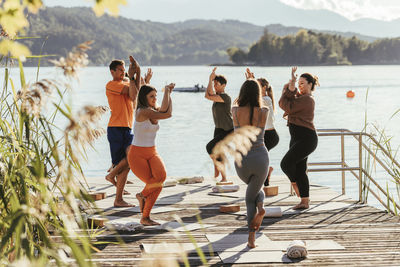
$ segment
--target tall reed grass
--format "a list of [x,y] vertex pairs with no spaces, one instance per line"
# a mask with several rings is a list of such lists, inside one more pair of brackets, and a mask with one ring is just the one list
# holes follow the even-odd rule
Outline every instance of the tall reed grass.
[[[371,124],[368,122],[367,107],[369,89],[368,87],[366,94],[365,102],[366,106],[363,132],[367,133],[367,130],[377,141],[378,145],[369,140],[368,144],[368,148],[372,153],[364,153],[364,163],[363,167],[367,175],[364,174],[361,178],[363,182],[362,200],[365,204],[368,199],[371,182],[368,176],[373,177],[377,177],[377,165],[384,164],[386,168],[385,172],[390,178],[390,180],[386,181],[386,185],[382,188],[386,188],[386,204],[388,213],[392,213],[397,216],[400,215],[396,201],[397,197],[397,204],[400,199],[400,166],[396,159],[399,151],[399,147],[394,148],[392,144],[392,137],[387,134],[385,127],[382,127],[376,124]],[[400,108],[391,116],[389,121],[399,114]],[[394,185],[396,192],[391,192],[390,188],[392,187],[390,184]],[[382,163],[377,164],[379,158]]]
[[[90,48],[90,43],[83,43],[65,57],[53,62],[64,72],[61,76],[27,83],[22,62],[18,59],[20,87],[16,87],[16,83],[10,76],[11,58],[3,57],[4,71],[3,88],[1,93],[0,110],[0,234],[1,238],[0,249],[0,265],[29,263],[35,265],[46,266],[50,261],[59,266],[69,265],[65,260],[72,257],[78,266],[91,266],[92,245],[86,232],[77,230],[88,227],[79,207],[80,203],[90,205],[92,201],[83,186],[85,179],[80,164],[81,159],[86,147],[103,132],[97,125],[98,118],[106,110],[101,107],[86,107],[75,114],[66,99],[70,92],[72,80],[77,78],[77,71],[88,64],[86,50]],[[56,242],[52,235],[60,236],[60,241]],[[65,122],[65,127],[61,126],[60,121]]]

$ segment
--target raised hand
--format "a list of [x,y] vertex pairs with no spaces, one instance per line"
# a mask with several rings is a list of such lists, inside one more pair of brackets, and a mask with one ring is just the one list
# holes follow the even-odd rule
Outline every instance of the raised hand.
[[174,90],[175,84],[176,83],[171,83],[167,85],[166,84],[165,89],[168,90],[170,92],[172,92],[173,88]]
[[291,77],[292,81],[296,82],[295,81],[297,80],[297,76],[299,75],[296,74],[297,68],[297,66],[293,67],[292,66]]
[[151,68],[148,68],[147,70],[147,74],[146,72],[144,80],[146,84],[149,84],[152,77],[153,73]]
[[128,70],[128,74],[129,78],[133,78],[134,74],[138,72],[139,69],[140,71],[140,67],[138,63],[133,57],[134,56],[129,56],[130,62],[129,68]]
[[255,78],[254,73],[251,72],[249,68],[246,68],[246,72],[245,73],[246,79],[254,79]]
[[297,69],[296,65],[295,67],[292,67],[291,74],[291,80],[289,82],[289,87],[288,87],[290,91],[295,91],[296,87],[295,89],[295,84],[297,79],[297,75],[296,73]]
[[213,81],[215,79],[216,75],[216,72],[215,74],[217,67],[214,67],[210,75],[210,79],[209,77],[210,81]]

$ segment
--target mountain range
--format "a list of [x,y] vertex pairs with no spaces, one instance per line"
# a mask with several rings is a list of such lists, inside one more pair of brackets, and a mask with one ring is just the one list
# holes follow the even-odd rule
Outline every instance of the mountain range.
[[[308,10],[296,8],[283,3],[278,0],[251,0],[247,1],[237,0],[220,0],[216,1],[210,0],[197,1],[185,0],[137,0],[129,2],[129,6],[121,8],[120,16],[141,20],[147,20],[172,23],[179,21],[184,21],[195,18],[210,20],[219,20],[234,19],[247,22],[264,27],[265,25],[274,24],[281,24],[285,26],[290,26],[327,31],[354,32],[365,35],[383,38],[388,37],[400,37],[400,19],[387,21],[365,18],[352,21],[337,13],[327,10]],[[52,6],[61,3],[66,4],[69,0],[59,0],[53,2]],[[309,4],[305,7],[311,7],[312,3],[317,1],[301,1]],[[367,0],[359,1],[360,8]],[[377,5],[385,5],[383,1]],[[354,14],[360,11],[354,10]]]
[[[128,54],[133,54],[145,65],[177,65],[200,64],[229,63],[229,58],[226,51],[229,47],[236,47],[246,50],[262,36],[265,30],[271,33],[281,36],[297,33],[302,27],[288,27],[278,24],[272,24],[265,27],[235,20],[188,20],[183,22],[165,23],[135,20],[122,17],[113,17],[106,15],[97,18],[90,8],[82,7],[69,8],[59,7],[53,7],[42,10],[36,15],[29,16],[30,26],[26,36],[37,36],[41,39],[28,39],[24,41],[30,48],[33,54],[51,54],[59,56],[65,55],[76,45],[88,40],[94,40],[93,49],[89,51],[89,58],[92,65],[105,65],[114,58],[126,58]],[[335,32],[329,31],[329,33],[350,37],[354,35],[363,40],[374,41],[376,37],[362,35],[350,32]]]

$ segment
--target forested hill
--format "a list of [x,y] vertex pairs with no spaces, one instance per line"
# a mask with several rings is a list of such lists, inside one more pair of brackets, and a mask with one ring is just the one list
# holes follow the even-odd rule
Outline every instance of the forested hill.
[[[38,15],[30,15],[29,20],[31,25],[26,35],[41,37],[37,39],[28,39],[24,41],[30,48],[33,54],[52,54],[63,56],[78,44],[88,40],[95,40],[89,53],[90,65],[106,65],[114,58],[127,59],[128,54],[134,54],[143,65],[191,65],[221,63],[229,63],[229,57],[226,51],[230,47],[235,47],[246,50],[263,35],[264,27],[233,20],[218,21],[214,20],[192,20],[170,24],[147,21],[141,21],[129,19],[122,17],[115,18],[107,15],[96,17],[90,8],[71,8],[55,7],[41,10]],[[295,34],[300,28],[294,27],[286,27],[276,24],[267,26],[268,31],[277,35]],[[359,36],[361,39],[371,41],[374,37]],[[351,36],[353,33],[343,33],[344,36]],[[36,65],[34,61],[27,62],[31,65]]]
[[378,39],[373,42],[369,42],[363,41],[354,36],[351,38],[324,33],[318,33],[308,30],[301,30],[295,35],[289,35],[282,37],[265,31],[260,40],[251,46],[247,52],[239,48],[229,48],[228,52],[232,61],[236,64],[257,65],[340,65],[363,64],[400,64],[400,38],[394,38]]
[[97,18],[90,8],[70,8],[54,7],[40,11],[38,15],[29,17],[30,26],[27,36],[39,36],[44,38],[38,39],[30,39],[26,41],[34,54],[40,53],[43,42],[46,38],[42,54],[51,54],[64,55],[74,46],[86,40],[94,40],[93,48],[89,52],[89,58],[92,65],[107,65],[111,59],[116,58],[126,59],[129,54],[133,54],[140,60],[141,64],[162,65],[178,65],[224,63],[230,62],[226,50],[230,46],[245,48],[259,39],[263,32],[263,27],[236,21],[214,21],[192,20],[179,23],[160,23],[148,21],[141,21],[105,15]]

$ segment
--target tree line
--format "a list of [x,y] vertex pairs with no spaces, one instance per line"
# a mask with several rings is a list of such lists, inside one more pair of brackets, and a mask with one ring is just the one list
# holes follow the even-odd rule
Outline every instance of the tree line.
[[340,65],[363,64],[400,64],[400,38],[392,38],[378,39],[372,42],[363,41],[354,36],[350,38],[345,37],[335,34],[319,33],[309,30],[299,30],[296,35],[278,36],[265,30],[263,35],[255,44],[251,45],[247,52],[240,48],[236,47],[232,47],[226,50],[232,63],[239,64],[266,65]]
[[[105,15],[97,18],[90,8],[71,8],[55,7],[42,10],[37,14],[30,14],[28,18],[30,26],[26,33],[27,37],[41,37],[37,39],[27,39],[23,41],[35,55],[42,54],[63,56],[76,45],[88,40],[93,40],[92,49],[88,51],[90,65],[107,65],[114,58],[124,59],[131,53],[144,65],[192,65],[219,63],[229,63],[229,58],[225,50],[231,46],[245,48],[257,40],[263,32],[263,27],[237,21],[217,21],[195,20],[173,23],[163,23],[148,21],[143,21]],[[31,62],[32,66],[38,62]],[[47,62],[42,60],[42,64]]]

